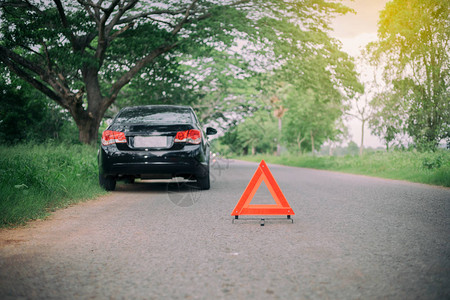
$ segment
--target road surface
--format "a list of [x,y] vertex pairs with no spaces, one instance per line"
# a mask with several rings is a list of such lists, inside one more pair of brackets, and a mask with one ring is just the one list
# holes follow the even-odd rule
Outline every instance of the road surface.
[[[259,220],[239,220],[233,224],[231,213],[258,165],[254,163],[222,160],[213,164],[212,188],[208,191],[192,190],[189,183],[139,182],[131,185],[119,184],[117,190],[105,196],[56,212],[46,220],[33,222],[25,228],[0,231],[0,299],[306,299],[450,299],[450,189],[332,172],[268,165],[295,213],[293,224],[285,220],[267,220],[262,227]],[[264,183],[256,194],[252,203],[273,203]]]

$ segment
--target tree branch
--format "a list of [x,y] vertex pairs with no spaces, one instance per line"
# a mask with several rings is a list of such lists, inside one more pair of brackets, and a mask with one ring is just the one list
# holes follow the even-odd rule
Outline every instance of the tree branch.
[[[180,14],[185,13],[189,8],[192,4],[190,6],[186,6],[180,9],[176,10],[164,9],[158,10],[154,10],[152,11],[139,14],[125,18],[119,21],[116,25],[127,23],[134,21],[137,19],[144,18],[153,15],[163,15],[165,14],[174,16]],[[250,2],[250,0],[240,0],[235,2],[228,5],[229,6],[237,6],[241,4]],[[204,14],[202,18],[200,19],[204,19],[212,15],[210,14]],[[197,0],[196,1],[193,2],[197,2]]]
[[187,21],[190,14],[191,8],[192,10],[198,0],[193,0],[191,4],[186,10],[184,17],[175,27],[172,32],[172,35],[176,35],[182,28],[183,26]]
[[63,27],[66,31],[68,36],[67,37],[71,42],[73,49],[75,49],[79,48],[79,46],[71,30],[70,29],[64,9],[64,8],[60,0],[54,0],[55,4],[56,4],[57,8]]
[[[24,58],[12,51],[0,45],[0,60],[11,70],[17,74],[36,88],[67,109],[68,105],[67,99],[73,96],[67,84],[63,75],[54,73],[49,66],[48,72],[36,64]],[[52,90],[41,82],[37,80],[27,72],[24,69],[36,74],[46,83],[54,89]]]
[[69,27],[68,24],[67,19],[65,14],[64,9],[60,0],[54,0],[55,3],[57,7],[63,27],[66,29]]
[[47,62],[47,67],[49,71],[52,71],[52,68],[49,54],[47,46],[45,42],[42,42],[43,48],[44,48],[45,58]]
[[118,36],[130,28],[134,26],[134,23],[129,23],[131,24],[128,24],[119,30],[114,33],[109,39],[109,41],[115,40],[114,39]]
[[12,51],[5,47],[0,45],[0,57],[3,57],[9,61],[12,61],[21,66],[24,67],[41,76],[45,76],[47,75],[46,71],[37,65],[24,58]]
[[100,21],[98,25],[98,43],[96,51],[95,56],[99,61],[100,65],[102,64],[105,52],[108,44],[106,27],[106,23],[109,18],[114,10],[114,9],[120,2],[120,0],[114,0],[108,8],[104,10],[104,14]]
[[106,12],[107,10],[108,12],[109,7],[107,8],[105,8],[101,5],[103,4],[103,0],[99,1],[96,3],[92,2],[92,0],[86,0],[88,1],[82,0],[77,0],[77,2],[84,6],[88,6],[94,9],[95,13],[99,20],[100,18],[100,11]]
[[151,20],[155,22],[165,24],[172,28],[176,27],[172,24],[172,23],[154,18],[147,16],[146,18]]
[[177,46],[178,44],[176,41],[175,43],[161,46],[157,48],[145,57],[139,61],[127,72],[118,79],[112,86],[109,92],[109,98],[106,104],[107,107],[113,103],[117,97],[118,94],[122,87],[129,83],[130,80],[144,67],[151,62],[160,55],[169,51]]
[[137,4],[138,0],[134,0],[130,2],[125,6],[119,8],[119,11],[114,17],[111,21],[106,27],[105,34],[108,35],[126,11],[130,10],[131,9]]
[[8,2],[4,1],[0,2],[0,8],[9,7],[22,7],[27,8],[37,13],[42,15],[43,13],[39,8],[33,5],[28,1],[27,0],[23,1],[18,0],[16,1],[10,1]]
[[138,14],[134,16],[131,16],[118,21],[116,24],[117,25],[127,23],[129,23],[138,19],[147,17],[153,15],[161,15],[163,14],[176,15],[180,14],[186,11],[186,8],[182,8],[184,9],[174,10],[176,11],[170,10],[157,10],[149,12]]
[[[2,61],[10,70],[16,74],[21,78],[32,85],[34,87],[53,100],[62,106],[66,108],[68,107],[64,104],[64,103],[61,97],[59,97],[56,93],[41,82],[37,80],[31,76],[26,72],[20,68],[4,55],[0,55],[0,61]],[[2,53],[2,49],[0,47],[0,53]]]
[[[92,12],[91,7],[93,7],[93,6],[84,1],[80,0],[77,0],[85,9],[88,13],[89,15],[97,25],[97,27],[100,23],[100,15],[98,9],[94,8],[94,12]],[[94,13],[95,11],[95,15]]]

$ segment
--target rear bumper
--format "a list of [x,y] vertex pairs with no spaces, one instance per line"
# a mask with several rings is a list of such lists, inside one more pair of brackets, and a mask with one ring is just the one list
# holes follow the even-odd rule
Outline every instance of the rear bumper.
[[105,176],[126,177],[160,179],[164,179],[176,177],[190,177],[188,176],[202,177],[206,176],[209,158],[204,152],[202,145],[194,145],[186,146],[183,150],[175,151],[120,151],[114,144],[109,146],[102,146],[99,151],[99,155],[98,159],[99,165],[99,173]]

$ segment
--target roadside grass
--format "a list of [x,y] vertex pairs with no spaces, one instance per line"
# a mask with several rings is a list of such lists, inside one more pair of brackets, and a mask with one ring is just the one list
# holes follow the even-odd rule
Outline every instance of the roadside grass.
[[96,197],[105,193],[98,185],[98,173],[96,155],[97,149],[84,145],[77,145],[49,144],[37,145],[29,143],[15,146],[0,146],[0,227],[11,227],[23,224],[31,220],[43,218],[53,211],[84,200]]
[[234,158],[250,161],[258,162],[263,159],[268,163],[317,169],[338,171],[348,173],[372,176],[390,179],[395,179],[440,186],[450,187],[450,151],[446,150],[441,150],[433,153],[422,153],[411,151],[378,152],[367,154],[362,157],[356,156],[345,156],[341,157],[327,156],[320,156],[314,157],[310,155],[283,155],[279,157],[271,155],[263,155],[236,157]]

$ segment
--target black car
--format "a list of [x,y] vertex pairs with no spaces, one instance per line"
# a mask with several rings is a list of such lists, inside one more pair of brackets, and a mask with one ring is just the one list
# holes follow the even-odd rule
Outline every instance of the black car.
[[135,178],[148,179],[171,179],[175,177],[182,177],[188,179],[196,180],[199,188],[205,190],[210,188],[209,160],[210,146],[206,136],[218,133],[214,128],[208,127],[205,135],[192,108],[188,106],[158,105],[124,107],[116,116],[109,127],[103,133],[98,157],[99,169],[99,183],[105,190],[114,190],[118,179],[133,182]]

